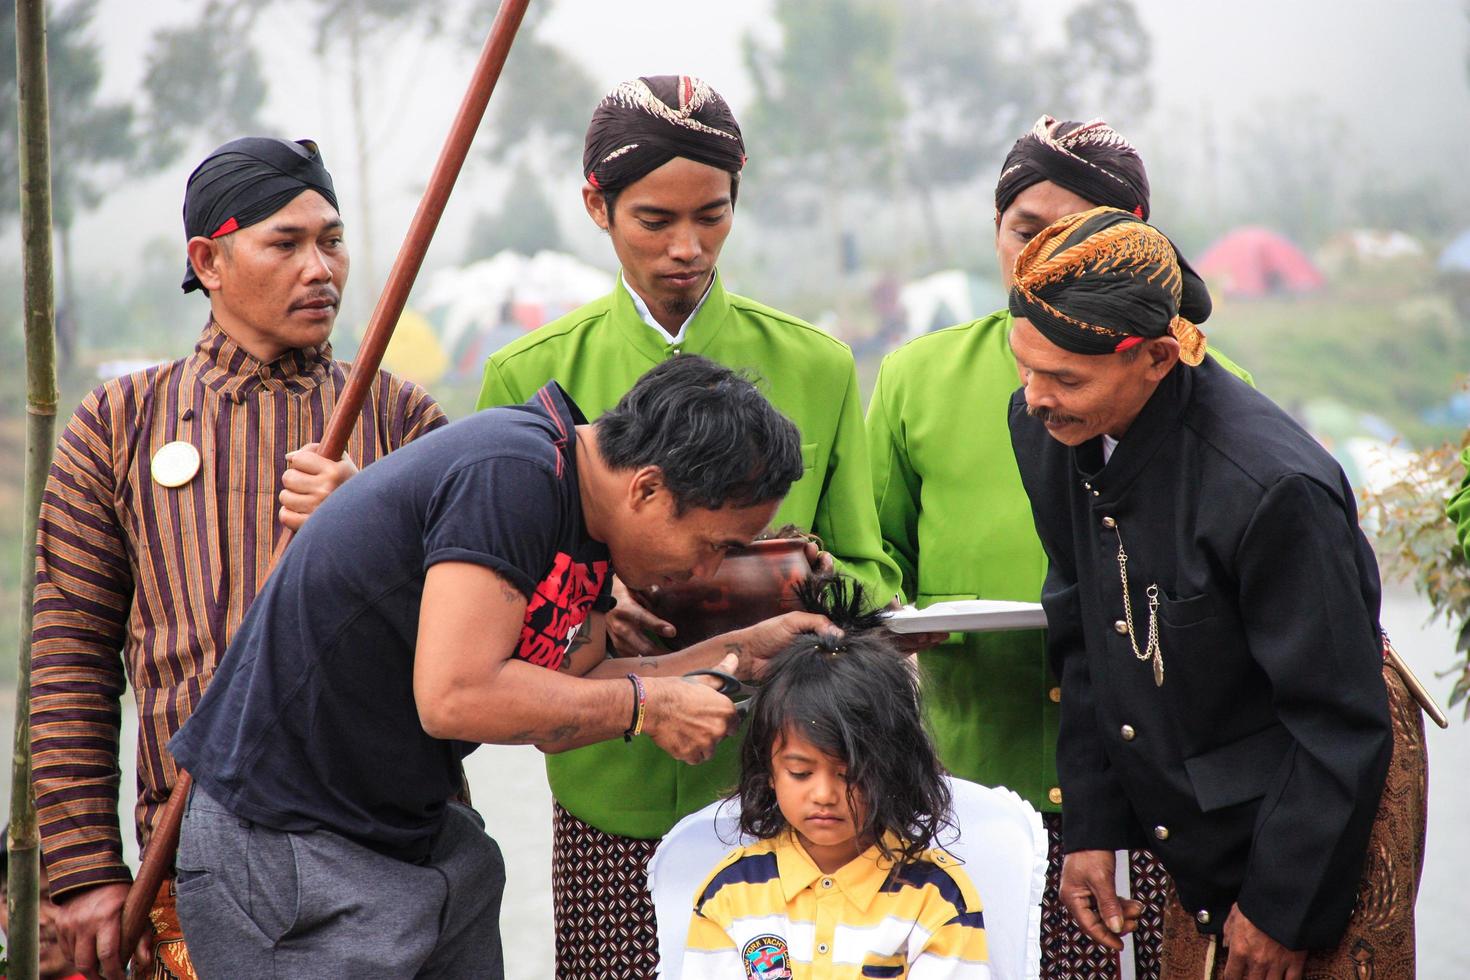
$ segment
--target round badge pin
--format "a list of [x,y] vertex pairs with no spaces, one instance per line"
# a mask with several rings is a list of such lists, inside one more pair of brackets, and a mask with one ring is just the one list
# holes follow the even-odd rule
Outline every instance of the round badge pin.
[[184,485],[196,475],[201,465],[201,457],[197,448],[189,442],[175,441],[166,444],[155,453],[151,462],[151,473],[154,481],[162,486],[172,488]]

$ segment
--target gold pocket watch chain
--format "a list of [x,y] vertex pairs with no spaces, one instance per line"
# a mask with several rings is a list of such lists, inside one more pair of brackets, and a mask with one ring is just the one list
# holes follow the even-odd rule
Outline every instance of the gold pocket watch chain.
[[1142,652],[1137,644],[1127,572],[1128,557],[1124,549],[1120,530],[1115,525],[1114,529],[1118,539],[1118,560],[1124,605],[1127,633],[1134,656],[1140,661],[1152,661],[1153,675],[1156,686],[1162,686],[1164,679],[1164,667],[1159,638],[1157,611],[1159,604],[1159,592],[1157,584],[1150,584],[1147,589],[1149,616],[1147,640]]

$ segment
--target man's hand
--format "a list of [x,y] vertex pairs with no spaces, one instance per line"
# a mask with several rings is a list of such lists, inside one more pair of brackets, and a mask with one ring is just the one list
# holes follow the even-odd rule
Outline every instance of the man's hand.
[[[717,691],[720,682],[711,676],[692,677],[644,678],[646,693],[646,716],[643,730],[658,746],[675,759],[690,764],[699,764],[712,757],[719,741],[738,730],[738,718],[735,703]],[[732,653],[716,665],[716,669],[729,673],[735,670],[737,657]]]
[[621,657],[651,657],[669,652],[649,639],[648,632],[667,638],[675,637],[677,631],[673,625],[659,618],[643,606],[639,596],[627,588],[620,578],[614,577],[612,591],[616,604],[606,615],[607,633],[614,655]]
[[829,552],[823,551],[815,541],[807,540],[805,547],[805,555],[814,574],[822,576],[832,575],[835,571],[835,564],[833,556]]
[[1222,980],[1302,980],[1307,950],[1289,950],[1257,927],[1234,905],[1230,912],[1223,929],[1223,943],[1229,952]]
[[1114,852],[1105,850],[1085,850],[1067,854],[1064,860],[1059,889],[1059,898],[1083,931],[1096,942],[1115,951],[1123,950],[1122,936],[1135,929],[1143,909],[1141,903],[1131,899],[1120,899],[1116,892],[1115,881],[1116,865]]
[[735,657],[737,662],[729,672],[742,680],[757,679],[763,675],[769,659],[787,647],[801,632],[826,633],[841,636],[841,632],[825,616],[806,612],[789,612],[745,628],[717,636],[705,642],[722,645],[724,652]]
[[[67,957],[88,980],[123,980],[125,975],[123,959],[120,954],[123,906],[130,886],[122,883],[95,886],[74,894],[59,904],[54,923],[60,944]],[[135,964],[142,968],[152,963],[152,929],[147,929],[135,955]]]
[[[900,652],[911,655],[926,651],[946,641],[950,634],[946,632],[925,632],[908,634],[892,633],[889,639]],[[895,595],[886,608],[893,611],[897,611],[903,607],[899,596]]]
[[356,465],[348,455],[334,462],[318,454],[320,444],[313,442],[287,455],[288,468],[282,476],[283,489],[279,495],[280,507],[278,515],[281,524],[295,533],[299,531],[309,517],[331,493],[359,471]]

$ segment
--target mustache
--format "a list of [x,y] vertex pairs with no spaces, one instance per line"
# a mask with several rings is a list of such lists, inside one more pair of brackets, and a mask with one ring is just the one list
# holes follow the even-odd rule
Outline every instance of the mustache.
[[1034,407],[1028,406],[1026,410],[1028,415],[1048,424],[1067,424],[1080,423],[1082,419],[1072,416],[1066,415],[1044,407]]
[[292,304],[291,310],[298,309],[310,304],[325,301],[330,303],[334,306],[340,306],[340,292],[332,286],[323,286],[313,290],[308,294]]

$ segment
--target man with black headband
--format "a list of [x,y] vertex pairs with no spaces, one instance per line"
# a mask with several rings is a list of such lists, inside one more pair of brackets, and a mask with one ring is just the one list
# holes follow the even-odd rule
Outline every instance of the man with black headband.
[[1203,284],[1163,234],[1124,211],[1102,208],[1066,217],[1040,232],[1018,256],[1010,295],[1011,337],[1022,383],[1009,410],[1014,452],[1049,564],[1042,600],[1047,612],[1049,656],[1062,683],[1058,768],[1064,796],[1063,902],[1098,942],[1116,945],[1127,924],[1114,884],[1114,851],[1146,845],[1170,871],[1179,899],[1166,910],[1163,977],[1413,976],[1413,907],[1422,856],[1425,772],[1422,721],[1400,678],[1385,664],[1377,562],[1357,523],[1354,492],[1331,455],[1277,406],[1206,357],[1201,322],[1211,309]]
[[[42,851],[59,912],[57,927],[79,969],[121,977],[119,914],[131,875],[123,862],[118,814],[120,697],[130,683],[139,715],[137,834],[144,847],[177,773],[164,745],[189,716],[265,576],[280,528],[299,529],[324,498],[357,470],[446,420],[422,388],[380,372],[342,460],[327,460],[314,450],[345,383],[347,366],[333,359],[328,341],[348,271],[348,255],[331,179],[313,142],[244,137],[225,144],[207,157],[189,178],[184,208],[188,260],[182,288],[206,292],[211,314],[191,355],[108,382],[87,395],[62,435],[46,488],[39,526],[33,646],[32,726]],[[192,977],[168,884],[151,916],[158,930],[152,976]]]
[[[517,403],[554,377],[593,418],[614,404],[645,369],[680,354],[698,354],[761,376],[770,399],[801,431],[804,474],[785,499],[775,523],[795,525],[819,538],[841,569],[862,581],[873,596],[891,597],[898,589],[897,571],[883,552],[874,511],[854,363],[846,345],[792,317],[725,291],[716,264],[732,223],[745,149],[739,126],[724,99],[703,81],[687,76],[653,76],[620,83],[595,108],[585,143],[583,197],[588,215],[610,238],[622,270],[614,292],[541,328],[492,355],[486,366],[480,407]],[[556,800],[553,878],[560,979],[650,977],[656,966],[657,939],[644,871],[658,841],[680,818],[714,800],[732,784],[738,771],[738,745],[732,739],[707,764],[685,767],[646,745],[605,744],[548,759],[548,774]],[[607,626],[620,655],[647,656],[658,650],[648,633],[676,641],[672,627],[649,614],[624,590]]]
[[[1006,428],[1006,401],[1015,384],[1017,366],[1006,340],[1010,327],[1010,311],[1003,310],[917,339],[884,358],[868,412],[868,440],[885,547],[902,569],[905,595],[920,606],[954,599],[1038,600],[1047,562],[1034,531]],[[1057,896],[1062,861],[1060,812],[1064,794],[1056,775],[1055,752],[1061,692],[1046,663],[1043,630],[961,635],[920,657],[926,677],[926,712],[945,766],[962,778],[1011,788],[1042,812],[1051,843],[1048,886],[1043,903],[1043,975],[1051,979],[1115,976],[1118,957],[1081,934]],[[1009,289],[1015,258],[1029,239],[1055,219],[1105,203],[1144,217],[1149,214],[1149,183],[1141,158],[1122,136],[1102,121],[1064,122],[1045,115],[1011,148],[995,190],[995,246],[1002,281]],[[1133,858],[1132,889],[1142,915],[1133,939],[1139,976],[1151,978],[1156,970],[1166,875],[1147,852]]]

